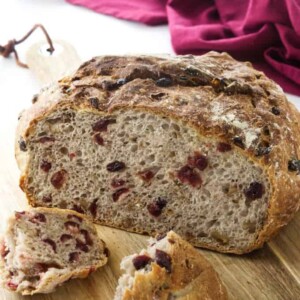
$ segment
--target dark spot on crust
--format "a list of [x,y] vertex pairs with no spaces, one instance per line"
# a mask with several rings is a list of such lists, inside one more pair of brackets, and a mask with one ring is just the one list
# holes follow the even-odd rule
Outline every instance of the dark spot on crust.
[[153,201],[153,202],[148,204],[147,207],[148,212],[153,216],[156,217],[160,216],[164,207],[167,205],[167,201],[163,198],[159,197],[158,198]]
[[262,141],[258,146],[255,151],[255,155],[257,156],[261,156],[269,154],[271,152],[272,148],[268,142],[264,141]]
[[300,160],[296,159],[292,159],[288,161],[288,170],[291,171],[298,171],[296,172],[300,173]]
[[99,109],[99,99],[97,97],[93,97],[89,99],[90,104],[93,108],[98,109]]
[[27,146],[26,143],[23,139],[22,136],[19,141],[18,140],[20,150],[24,152],[28,151],[27,150]]
[[106,257],[109,257],[110,256],[110,252],[108,248],[106,247],[105,246],[104,252],[103,252]]
[[165,77],[161,77],[163,78],[159,78],[156,82],[156,85],[160,87],[168,87],[172,85],[172,83],[173,83],[171,78]]
[[271,110],[273,114],[277,116],[278,115],[280,115],[280,111],[279,108],[274,106],[274,108],[273,106]]
[[156,250],[155,257],[155,261],[160,267],[165,268],[168,273],[170,273],[172,269],[172,264],[171,257],[165,252],[161,250],[157,249]]
[[107,171],[111,172],[115,172],[123,170],[126,167],[124,162],[119,161],[115,161],[110,163],[106,166]]
[[134,257],[132,261],[133,264],[136,270],[139,270],[145,268],[152,260],[149,256],[145,255],[139,255],[135,257]]
[[165,95],[166,97],[166,94],[161,92],[162,93],[154,93],[149,96],[154,100],[161,100]]
[[244,190],[244,194],[247,200],[246,203],[247,204],[249,205],[251,201],[258,199],[262,197],[265,191],[265,189],[263,185],[260,183],[255,181],[251,183],[250,183],[249,187]]
[[32,104],[36,103],[38,100],[39,95],[37,94],[35,94],[32,99]]
[[121,78],[117,80],[116,84],[119,86],[121,86],[127,83],[128,81],[128,80],[124,78]]
[[245,149],[245,146],[242,138],[238,136],[235,136],[233,139],[233,143],[237,146],[243,149]]

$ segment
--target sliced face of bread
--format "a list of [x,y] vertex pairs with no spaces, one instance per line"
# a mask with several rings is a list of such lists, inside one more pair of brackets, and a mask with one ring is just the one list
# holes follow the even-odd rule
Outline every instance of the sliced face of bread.
[[212,267],[200,253],[200,252],[172,231],[170,230],[164,238],[150,239],[148,248],[142,250],[139,254],[135,254],[124,258],[121,263],[121,268],[126,272],[120,277],[114,300],[144,300],[161,299],[196,300],[200,299],[215,300],[223,300],[227,299],[227,292],[218,275]]
[[15,213],[9,220],[7,230],[0,242],[0,280],[2,285],[8,289],[26,295],[31,295],[37,293],[48,293],[53,291],[57,286],[70,279],[78,277],[83,278],[107,263],[107,250],[104,243],[97,235],[95,226],[85,217],[77,212],[67,210],[39,208]]
[[22,174],[20,183],[28,198],[31,205],[72,209],[87,214],[99,223],[131,231],[150,234],[165,233],[172,229],[194,245],[225,252],[245,253],[261,246],[290,220],[299,207],[300,181],[300,135],[299,114],[286,99],[278,86],[248,64],[237,62],[227,55],[212,52],[200,57],[184,56],[165,58],[144,56],[140,57],[100,57],[83,64],[75,74],[42,91],[34,105],[21,115],[16,144],[17,158]]

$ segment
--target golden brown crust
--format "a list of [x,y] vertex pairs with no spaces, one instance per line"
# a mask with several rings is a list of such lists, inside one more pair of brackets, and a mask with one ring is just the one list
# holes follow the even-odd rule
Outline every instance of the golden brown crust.
[[179,300],[223,300],[227,299],[227,292],[217,273],[204,257],[193,247],[172,231],[167,234],[167,239],[172,242],[170,249],[167,253],[171,256],[172,266],[171,273],[167,273],[165,268],[160,267],[157,263],[151,263],[151,271],[147,273],[135,273],[134,283],[131,289],[127,289],[124,294],[122,300],[135,300],[172,299],[171,295],[175,296]]
[[[225,53],[210,52],[200,57],[189,56],[169,57],[130,56],[126,57],[109,56],[95,58],[83,64],[73,76],[62,79],[58,85],[52,86],[41,93],[37,101],[21,118],[17,133],[17,141],[21,137],[25,140],[34,129],[37,121],[54,110],[69,107],[78,110],[85,110],[104,115],[120,109],[138,109],[164,115],[174,119],[179,119],[197,130],[200,135],[217,138],[231,144],[240,152],[262,168],[270,181],[272,189],[269,201],[268,215],[264,225],[255,242],[246,249],[227,249],[222,246],[215,248],[210,245],[192,242],[199,246],[225,252],[244,253],[260,247],[276,233],[282,226],[286,225],[299,208],[300,179],[299,172],[287,170],[290,159],[300,159],[300,134],[299,113],[293,105],[288,102],[280,87],[270,80],[261,72],[254,70],[249,63],[239,63]],[[35,201],[23,182],[26,174],[28,154],[19,150],[18,143],[16,143],[16,154],[19,166],[22,172],[21,187],[26,193],[30,203],[34,205]],[[164,87],[157,83],[157,79],[172,78],[171,84]]]

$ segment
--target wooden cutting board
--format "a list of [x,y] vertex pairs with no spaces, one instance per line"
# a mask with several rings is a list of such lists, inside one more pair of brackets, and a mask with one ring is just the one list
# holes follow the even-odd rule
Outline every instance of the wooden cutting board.
[[[279,235],[261,249],[247,255],[241,256],[221,254],[205,250],[199,250],[212,264],[220,275],[227,288],[230,299],[244,300],[248,299],[293,300],[300,299],[300,213],[298,213],[290,224],[281,231]],[[112,300],[120,273],[119,265],[122,257],[137,252],[146,245],[147,237],[97,225],[99,235],[107,244],[111,253],[108,264],[86,279],[78,279],[72,280],[60,287],[52,294],[23,297],[0,288],[0,300],[32,299],[37,300]],[[0,223],[3,229],[6,217],[15,210],[23,210],[26,206],[26,198],[18,187],[19,173],[15,162],[13,145],[15,128],[17,121],[17,115],[12,115],[8,124],[2,124],[0,119],[0,126],[5,126],[5,133],[0,135]],[[24,105],[21,100],[19,104],[20,111]]]

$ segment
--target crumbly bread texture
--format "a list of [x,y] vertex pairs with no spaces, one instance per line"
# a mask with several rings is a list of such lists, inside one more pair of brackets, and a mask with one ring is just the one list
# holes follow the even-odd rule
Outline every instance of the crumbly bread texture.
[[73,209],[89,215],[98,223],[140,233],[156,234],[174,230],[194,245],[224,252],[244,253],[260,247],[284,225],[290,220],[299,207],[300,179],[300,142],[299,113],[287,100],[280,87],[246,63],[237,62],[225,53],[211,52],[202,56],[151,57],[147,56],[97,57],[83,64],[73,76],[68,77],[42,91],[34,100],[34,105],[21,115],[17,133],[16,156],[22,173],[20,184],[27,196],[31,205]]
[[227,292],[218,275],[214,269],[196,249],[171,230],[164,238],[150,239],[148,248],[142,250],[139,254],[135,254],[124,258],[121,263],[121,268],[126,272],[120,277],[114,300],[151,300],[155,299],[166,300],[174,299],[183,300],[198,300],[202,299],[211,300],[223,300],[227,299]]
[[72,278],[82,278],[86,277],[100,267],[106,264],[108,252],[104,242],[98,237],[95,227],[85,216],[74,211],[57,209],[43,208],[38,208],[20,212],[16,212],[9,220],[6,233],[0,241],[0,282],[2,286],[12,291],[18,292],[24,295],[30,295],[38,293],[48,293],[53,291],[59,285]]

